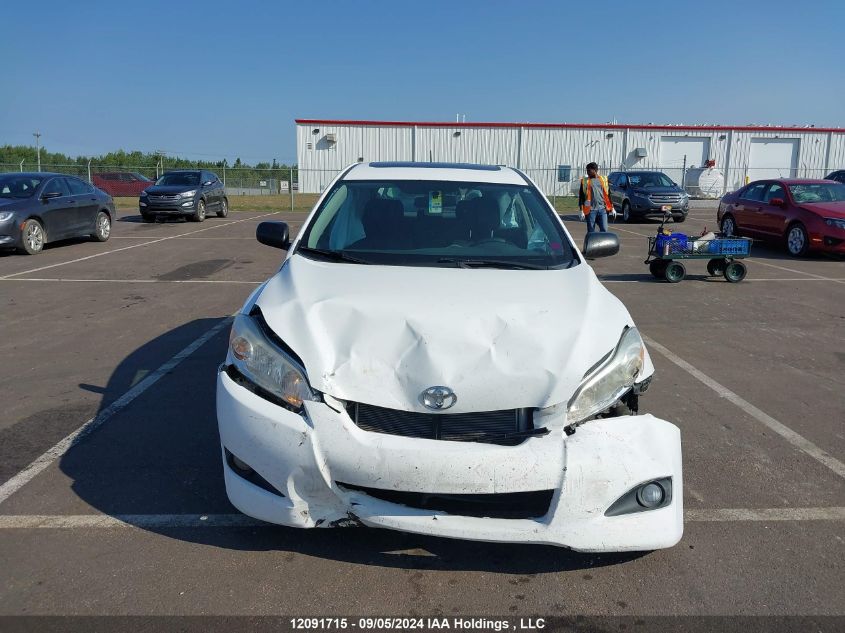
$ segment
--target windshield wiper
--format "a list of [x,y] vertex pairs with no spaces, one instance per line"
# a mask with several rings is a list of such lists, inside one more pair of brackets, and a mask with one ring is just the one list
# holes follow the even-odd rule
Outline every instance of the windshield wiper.
[[534,270],[548,270],[549,266],[519,262],[515,262],[503,260],[485,259],[468,259],[446,258],[437,259],[437,263],[453,263],[462,268],[490,268],[511,269]]
[[339,251],[301,246],[296,251],[306,254],[319,256],[328,259],[332,261],[359,264],[370,264],[371,262],[353,257],[341,251]]

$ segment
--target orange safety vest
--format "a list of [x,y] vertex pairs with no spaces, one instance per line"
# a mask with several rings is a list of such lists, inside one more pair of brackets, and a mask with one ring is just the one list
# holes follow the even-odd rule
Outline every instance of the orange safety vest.
[[[581,182],[581,186],[585,193],[586,201],[582,209],[582,213],[586,216],[590,211],[592,204],[592,188],[589,183],[590,178],[584,177]],[[604,196],[605,208],[608,213],[613,212],[613,206],[609,196],[608,181],[607,177],[599,175],[598,177],[602,185]]]

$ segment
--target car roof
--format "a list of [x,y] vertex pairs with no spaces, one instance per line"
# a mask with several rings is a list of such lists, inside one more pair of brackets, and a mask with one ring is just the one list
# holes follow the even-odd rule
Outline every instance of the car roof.
[[5,176],[39,177],[42,178],[46,177],[63,176],[68,176],[67,174],[63,174],[51,172],[5,172],[0,175]]
[[777,182],[788,185],[795,184],[830,184],[831,181],[823,179],[810,179],[788,178],[768,178],[766,179],[759,179],[748,184],[751,185],[763,182]]
[[428,162],[400,162],[373,162],[356,164],[344,175],[343,180],[418,180],[451,181],[503,184],[525,185],[527,181],[520,173],[513,169],[505,166],[462,163]]

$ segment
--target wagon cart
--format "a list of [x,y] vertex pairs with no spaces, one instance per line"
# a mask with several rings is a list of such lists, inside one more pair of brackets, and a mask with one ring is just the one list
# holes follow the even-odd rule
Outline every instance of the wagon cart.
[[728,282],[735,283],[743,280],[747,273],[746,266],[740,260],[750,255],[751,239],[725,236],[718,233],[715,238],[707,240],[694,238],[678,233],[664,235],[662,222],[656,236],[650,237],[648,255],[644,263],[648,265],[651,273],[655,278],[664,279],[671,283],[677,283],[684,279],[686,272],[684,264],[677,260],[708,259],[707,270],[711,276],[723,276]]

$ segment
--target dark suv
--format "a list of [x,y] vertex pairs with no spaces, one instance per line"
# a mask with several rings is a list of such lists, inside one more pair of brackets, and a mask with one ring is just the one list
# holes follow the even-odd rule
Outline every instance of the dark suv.
[[145,222],[153,222],[158,215],[187,215],[192,221],[203,222],[208,212],[216,212],[218,217],[226,217],[228,213],[228,200],[222,183],[213,172],[202,170],[179,170],[165,173],[155,183],[140,194],[139,203],[139,210]]
[[665,174],[657,171],[630,171],[628,172],[613,172],[608,176],[611,201],[615,208],[621,212],[623,221],[628,222],[637,217],[662,216],[670,212],[675,222],[683,222],[686,218],[689,208],[689,195]]
[[825,176],[825,180],[831,180],[839,182],[845,184],[845,170],[837,170]]

